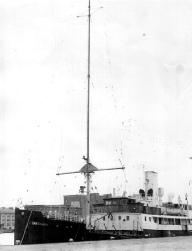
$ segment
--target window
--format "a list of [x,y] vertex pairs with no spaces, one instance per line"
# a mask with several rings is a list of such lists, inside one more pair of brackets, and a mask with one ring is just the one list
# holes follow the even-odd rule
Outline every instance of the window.
[[126,216],[126,220],[128,221],[129,220],[129,216]]
[[105,221],[105,217],[103,217],[103,221]]
[[121,220],[121,216],[118,216],[118,219]]
[[7,217],[3,214],[1,216],[2,221],[3,220]]
[[145,217],[145,221],[147,221],[146,215]]
[[149,217],[149,221],[151,221],[151,217]]
[[127,200],[125,199],[121,199],[120,202],[121,205],[126,205],[127,204]]

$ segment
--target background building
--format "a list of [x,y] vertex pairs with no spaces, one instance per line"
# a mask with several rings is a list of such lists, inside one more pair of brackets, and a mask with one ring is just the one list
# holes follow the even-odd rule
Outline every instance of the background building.
[[7,208],[4,207],[0,208],[0,221],[1,229],[8,230],[12,229],[12,230],[14,229],[15,221],[15,209],[11,207]]
[[[79,195],[65,195],[64,198],[64,205],[67,209],[70,212],[74,211],[78,214],[79,211],[81,217],[84,219],[86,214],[86,195],[82,194],[77,194]],[[94,211],[94,209],[93,205],[98,204],[103,204],[103,199],[112,197],[112,195],[110,194],[99,195],[99,193],[91,193],[90,196],[90,210],[92,214]]]
[[[63,196],[64,198],[64,204],[62,205],[25,205],[25,209],[31,209],[36,211],[40,211],[44,213],[52,214],[57,213],[66,215],[71,216],[78,216],[83,220],[85,219],[86,211],[86,195],[84,194],[79,194],[75,195],[67,195]],[[92,214],[94,212],[94,208],[93,205],[98,204],[102,204],[104,198],[111,198],[112,196],[111,194],[99,195],[99,193],[91,193],[90,196],[91,205],[90,209]]]

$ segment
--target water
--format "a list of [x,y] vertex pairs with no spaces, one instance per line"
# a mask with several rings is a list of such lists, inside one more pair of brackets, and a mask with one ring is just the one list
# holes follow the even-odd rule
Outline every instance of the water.
[[[0,234],[0,245],[12,245],[14,244],[14,233],[2,233],[4,234]],[[1,246],[0,247],[1,250]]]
[[13,246],[13,234],[0,234],[0,244],[1,242],[0,250],[20,250],[24,251],[24,250],[53,251],[91,251],[89,250],[98,251],[155,251],[164,251],[166,250],[171,251],[175,251],[182,250],[180,251],[190,250],[192,251],[192,236],[184,237],[161,238],[145,239],[138,239],[116,240],[105,241],[89,242],[83,242],[67,243],[51,244],[31,245],[17,246]]

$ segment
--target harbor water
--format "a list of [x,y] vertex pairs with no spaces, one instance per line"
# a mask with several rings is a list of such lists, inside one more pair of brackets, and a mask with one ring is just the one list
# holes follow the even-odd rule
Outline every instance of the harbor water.
[[7,245],[13,245],[14,243],[14,233],[2,233],[4,234],[0,234],[0,250],[2,246]]
[[53,244],[41,244],[33,245],[13,246],[13,242],[14,234],[0,234],[0,250],[25,250],[52,251],[86,251],[90,250],[97,251],[138,251],[163,251],[167,250],[169,251],[188,250],[192,250],[192,236],[184,237],[174,237],[164,238],[142,239],[137,239],[115,240],[106,241],[82,242],[77,242]]

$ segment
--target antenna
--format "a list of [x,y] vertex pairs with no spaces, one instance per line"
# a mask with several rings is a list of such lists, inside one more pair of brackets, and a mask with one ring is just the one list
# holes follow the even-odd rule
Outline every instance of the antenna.
[[86,176],[87,186],[87,194],[86,213],[87,217],[86,222],[86,224],[88,228],[91,228],[91,224],[90,209],[90,173],[88,172],[88,168],[90,163],[89,148],[89,135],[90,137],[89,126],[90,108],[90,21],[91,17],[90,8],[91,8],[90,4],[90,0],[89,0],[88,13],[88,66],[87,85],[87,89],[88,93],[87,94],[87,160],[86,158],[87,163],[86,168],[86,172],[84,175]]
[[83,156],[83,158],[86,162],[86,163],[79,171],[62,173],[58,173],[55,175],[61,175],[70,174],[81,173],[85,175],[87,186],[87,190],[86,209],[86,220],[85,218],[86,223],[86,227],[91,230],[91,225],[90,200],[90,180],[93,173],[97,171],[112,170],[121,169],[125,169],[125,167],[124,166],[115,168],[103,169],[99,169],[90,163],[90,59],[91,57],[90,52],[91,46],[90,47],[91,24],[91,4],[90,0],[89,0],[88,11],[88,61],[87,88],[87,157]]

